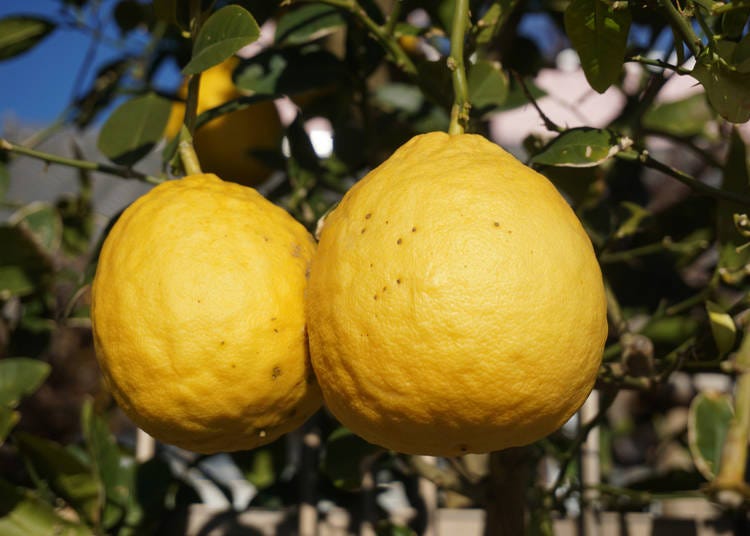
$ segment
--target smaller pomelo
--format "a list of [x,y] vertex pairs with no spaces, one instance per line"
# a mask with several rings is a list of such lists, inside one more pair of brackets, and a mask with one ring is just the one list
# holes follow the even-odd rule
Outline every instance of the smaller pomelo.
[[309,265],[316,245],[302,225],[251,188],[224,181],[209,173],[163,183],[134,202],[122,213],[104,242],[93,284],[91,313],[96,354],[105,379],[120,407],[139,426],[159,440],[201,453],[250,449],[269,442],[300,425],[320,407],[321,399],[308,356],[303,303]]

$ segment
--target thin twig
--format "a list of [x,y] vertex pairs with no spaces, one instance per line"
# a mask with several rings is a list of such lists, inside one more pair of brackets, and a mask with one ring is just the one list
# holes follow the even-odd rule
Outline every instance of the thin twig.
[[83,160],[68,158],[27,148],[4,139],[0,138],[0,150],[22,155],[40,160],[50,164],[57,164],[75,168],[105,173],[127,179],[132,179],[141,180],[148,183],[157,184],[164,182],[164,179],[145,174],[128,167],[120,166],[116,166]]
[[661,0],[662,6],[670,23],[679,33],[694,56],[698,57],[702,50],[703,45],[700,39],[695,33],[688,19],[681,14],[674,5],[671,0]]
[[677,180],[691,188],[694,192],[718,199],[746,205],[750,205],[750,197],[742,194],[728,191],[705,184],[694,177],[682,171],[672,167],[651,157],[648,151],[644,150],[640,152],[632,151],[622,151],[615,156],[625,160],[637,160],[647,167],[661,172]]
[[525,83],[522,76],[514,70],[511,70],[512,75],[521,88],[525,96],[535,109],[544,123],[545,127],[550,131],[555,132],[562,133],[565,129],[559,126],[546,115],[541,109]]

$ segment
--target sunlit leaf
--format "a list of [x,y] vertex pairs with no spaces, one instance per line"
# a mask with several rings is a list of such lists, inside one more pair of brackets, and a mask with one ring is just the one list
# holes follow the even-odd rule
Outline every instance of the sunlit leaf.
[[345,22],[342,16],[336,8],[324,5],[305,5],[295,9],[291,10],[280,17],[276,29],[275,40],[277,44],[286,45],[294,45],[306,43],[329,35],[344,26]]
[[714,340],[720,355],[724,355],[732,349],[736,340],[736,327],[732,318],[720,305],[710,301],[706,301],[706,308],[709,318],[710,325]]
[[15,408],[23,397],[34,393],[41,385],[50,373],[50,365],[37,359],[17,357],[0,360],[0,405],[10,408]]
[[509,86],[509,81],[507,76],[499,63],[481,60],[470,66],[468,73],[469,99],[473,110],[480,111],[501,106],[505,101],[508,96]]
[[131,166],[146,156],[163,136],[171,109],[171,101],[153,94],[148,94],[130,100],[122,104],[115,110],[101,129],[97,144],[100,151],[111,160],[119,164]]
[[0,19],[0,61],[16,56],[30,49],[36,45],[45,37],[55,29],[56,25],[52,22],[42,18],[30,16],[10,16]]
[[16,487],[0,478],[0,533],[4,536],[88,536],[94,534],[88,527],[74,523],[59,516],[52,505],[45,502],[28,491]]
[[581,60],[581,64],[587,79],[592,88],[601,93],[618,80],[621,73],[631,20],[630,11],[626,8],[615,9],[612,3],[601,0],[572,0],[565,12],[564,20],[566,32]]
[[7,407],[0,406],[0,445],[1,447],[10,432],[20,420],[20,413]]
[[208,18],[202,27],[195,42],[191,60],[183,69],[183,74],[188,75],[196,74],[216,65],[229,58],[241,48],[257,40],[260,35],[260,28],[251,14],[242,7],[235,5],[229,5],[218,10]]
[[733,415],[732,398],[725,394],[707,392],[698,394],[693,400],[689,409],[688,432],[688,439],[689,449],[696,467],[707,480],[713,479],[718,472],[724,443]]
[[632,235],[638,232],[643,221],[651,215],[649,211],[634,203],[628,202],[623,202],[619,205],[626,210],[627,214],[623,221],[615,232],[615,237],[619,239]]
[[620,138],[611,130],[582,127],[565,131],[549,143],[538,153],[530,159],[533,164],[572,167],[589,167],[596,166],[614,156],[629,145],[629,140]]

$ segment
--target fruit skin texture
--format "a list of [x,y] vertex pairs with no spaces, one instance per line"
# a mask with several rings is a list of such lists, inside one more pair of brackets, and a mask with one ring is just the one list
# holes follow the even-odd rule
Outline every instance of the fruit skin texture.
[[492,451],[530,443],[556,430],[581,406],[594,384],[607,334],[606,305],[602,277],[590,241],[572,210],[548,180],[481,136],[431,133],[413,138],[354,186],[326,219],[311,272],[306,301],[311,358],[327,406],[343,424],[370,442],[404,453],[446,456]]
[[[282,135],[282,127],[274,102],[264,101],[234,112],[222,115],[201,126],[194,134],[194,146],[203,170],[245,185],[256,185],[267,178],[273,171],[252,153],[256,151],[267,151],[278,152]],[[232,74],[240,62],[236,56],[231,58],[203,72],[201,78],[197,111],[198,115],[210,109],[242,96],[232,81]],[[185,107],[184,102],[174,102],[165,132],[166,138],[171,139],[178,134],[184,119]],[[187,84],[183,83],[177,95],[184,100],[187,96]]]
[[224,181],[209,173],[161,184],[137,200],[122,213],[103,245],[92,289],[92,320],[96,353],[104,378],[121,408],[139,426],[159,440],[201,453],[248,449],[264,444],[297,427],[321,406],[321,398],[308,358],[303,305],[307,271],[315,246],[312,236],[289,215],[252,189]]

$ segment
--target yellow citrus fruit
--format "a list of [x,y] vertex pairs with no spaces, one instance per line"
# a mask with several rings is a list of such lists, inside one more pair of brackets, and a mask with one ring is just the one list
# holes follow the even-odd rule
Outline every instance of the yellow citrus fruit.
[[371,442],[404,453],[450,456],[471,452],[484,452],[528,444],[556,430],[580,407],[594,385],[607,332],[605,295],[601,273],[589,239],[571,208],[548,180],[481,136],[431,133],[413,138],[353,187],[325,220],[311,270],[306,303],[311,359],[327,406],[344,425]]
[[104,243],[93,284],[91,312],[96,352],[103,375],[117,402],[136,424],[159,440],[201,453],[247,449],[264,444],[297,427],[320,406],[321,400],[307,351],[303,303],[309,264],[315,248],[314,239],[290,215],[250,188],[224,181],[209,173],[162,183],[129,206],[115,223]]
[[[224,179],[247,185],[256,184],[266,179],[272,171],[256,154],[265,151],[278,152],[282,135],[282,128],[278,114],[273,102],[267,101],[254,104],[246,108],[217,117],[196,130],[194,137],[194,145],[203,170],[216,174]],[[198,114],[242,96],[232,81],[232,73],[239,63],[238,57],[231,58],[203,72],[199,87]],[[184,102],[174,102],[165,132],[166,137],[170,139],[178,134],[184,119],[185,107]],[[187,85],[183,84],[178,93],[183,100],[187,97]]]

